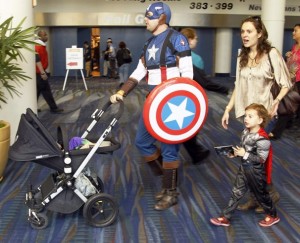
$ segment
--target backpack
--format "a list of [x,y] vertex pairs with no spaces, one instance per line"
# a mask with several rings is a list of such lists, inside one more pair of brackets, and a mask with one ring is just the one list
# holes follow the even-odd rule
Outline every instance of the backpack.
[[130,52],[127,48],[124,48],[122,52],[124,52],[122,54],[122,58],[123,58],[125,63],[129,63],[132,62],[132,58]]

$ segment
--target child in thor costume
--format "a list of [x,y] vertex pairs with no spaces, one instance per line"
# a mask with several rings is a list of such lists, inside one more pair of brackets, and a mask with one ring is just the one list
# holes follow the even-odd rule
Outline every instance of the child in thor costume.
[[240,201],[249,189],[252,191],[257,201],[262,207],[267,215],[264,220],[259,221],[259,225],[263,227],[268,227],[274,225],[280,221],[274,204],[267,189],[267,183],[270,179],[272,164],[272,147],[268,135],[263,128],[267,123],[269,116],[267,109],[263,105],[254,103],[245,108],[246,113],[244,120],[245,128],[241,136],[241,142],[240,146],[233,147],[234,153],[231,157],[241,157],[241,162],[234,184],[231,197],[227,205],[222,212],[222,216],[210,219],[211,223],[218,226],[230,226],[230,220]]

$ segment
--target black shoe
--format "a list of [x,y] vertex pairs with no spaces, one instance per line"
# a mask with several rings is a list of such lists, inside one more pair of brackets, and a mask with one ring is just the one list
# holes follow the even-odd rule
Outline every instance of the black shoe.
[[58,108],[54,109],[51,109],[50,112],[53,113],[63,113],[64,109]]
[[41,109],[37,109],[37,112],[41,112],[42,110]]

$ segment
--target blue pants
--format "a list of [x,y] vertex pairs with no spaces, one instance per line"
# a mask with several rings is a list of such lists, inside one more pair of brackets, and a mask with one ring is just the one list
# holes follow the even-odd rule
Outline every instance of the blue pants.
[[[140,152],[145,158],[150,157],[156,153],[158,149],[155,144],[156,140],[155,138],[150,135],[145,126],[143,118],[143,115],[141,115],[139,121],[137,133],[136,137],[135,142],[136,147],[138,148]],[[163,162],[165,163],[179,161],[179,156],[178,156],[180,145],[178,144],[168,144],[161,142],[161,154],[163,158]]]
[[269,121],[270,122],[266,125],[265,130],[267,133],[268,134],[274,129],[278,120],[278,118],[279,117],[275,116]]
[[119,67],[119,71],[120,83],[124,83],[128,80],[129,74],[129,69],[130,65],[129,63],[125,63],[123,64]]

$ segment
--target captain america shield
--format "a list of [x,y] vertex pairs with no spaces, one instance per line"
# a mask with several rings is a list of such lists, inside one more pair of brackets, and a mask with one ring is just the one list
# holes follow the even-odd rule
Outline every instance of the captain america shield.
[[145,102],[143,114],[144,122],[147,130],[153,137],[162,142],[170,144],[177,144],[185,141],[196,135],[196,134],[202,127],[206,121],[208,110],[208,102],[206,94],[202,87],[195,81],[187,78],[186,78],[181,77],[170,79],[155,87],[148,96]]

